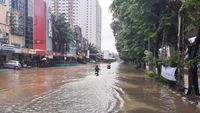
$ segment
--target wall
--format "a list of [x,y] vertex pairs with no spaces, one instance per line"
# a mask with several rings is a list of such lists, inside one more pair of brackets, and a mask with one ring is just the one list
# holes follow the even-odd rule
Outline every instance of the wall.
[[19,36],[11,34],[10,37],[10,44],[15,45],[15,48],[19,48],[19,49],[25,45],[25,38],[23,36]]
[[47,39],[46,32],[46,5],[45,1],[41,0],[34,0],[34,48],[37,49],[46,50],[47,45],[46,44],[46,37]]
[[47,31],[46,30],[47,35],[47,50],[49,51],[53,51],[53,49],[52,45],[53,47],[52,42],[53,35],[52,30],[52,24],[51,19],[52,15],[50,11],[51,2],[50,1],[46,1],[46,5],[47,9],[46,7],[47,15],[46,13],[47,17],[46,19],[48,20],[46,20],[47,24],[46,23],[47,27],[46,29]]
[[[9,11],[9,0],[6,0],[5,3],[0,3],[0,28],[1,32],[0,35],[3,36],[2,32],[7,33],[7,36],[3,38],[9,38],[9,29],[10,29],[9,25],[9,21],[7,17],[7,13],[8,15],[7,11]],[[0,41],[3,41],[5,39],[0,39]],[[6,41],[9,42],[9,40]]]
[[33,14],[34,10],[33,12],[34,8],[34,0],[26,0],[25,3],[26,1],[25,6],[26,4],[25,9],[25,14],[26,24],[24,25],[26,25],[25,29],[26,27],[25,32],[26,32],[25,35],[26,41],[25,39],[26,47],[27,48],[33,48],[33,20],[34,20],[33,16],[34,16]]

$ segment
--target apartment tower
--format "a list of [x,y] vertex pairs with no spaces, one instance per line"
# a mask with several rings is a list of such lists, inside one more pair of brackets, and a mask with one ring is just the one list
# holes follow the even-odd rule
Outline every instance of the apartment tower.
[[68,22],[73,26],[77,25],[81,27],[82,31],[83,37],[87,39],[89,43],[91,43],[95,45],[100,52],[101,48],[101,8],[99,4],[98,0],[51,0],[51,11],[56,15],[60,14],[64,14]]

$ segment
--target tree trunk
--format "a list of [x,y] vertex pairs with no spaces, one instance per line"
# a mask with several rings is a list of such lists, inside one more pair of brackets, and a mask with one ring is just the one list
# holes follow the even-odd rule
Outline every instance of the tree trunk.
[[144,61],[142,61],[143,65],[143,68],[145,71],[146,67],[146,62]]
[[199,95],[198,81],[197,68],[197,61],[195,59],[196,57],[197,59],[198,53],[200,42],[200,28],[199,26],[197,37],[195,40],[195,41],[192,45],[188,47],[188,55],[190,60],[195,60],[192,64],[194,65],[192,66],[190,66],[188,71],[189,87],[187,94],[189,95],[193,95],[194,94]]
[[185,52],[184,47],[184,40],[183,33],[184,27],[183,29],[184,21],[183,17],[181,17],[180,13],[178,16],[178,42],[177,47],[178,45],[179,55],[178,53],[179,57],[179,62],[177,68],[178,71],[177,76],[177,83],[180,88],[184,88],[184,61],[183,63],[184,59],[184,50]]
[[[155,54],[155,58],[158,59],[159,59],[159,35],[156,40]],[[159,62],[156,61],[157,73],[159,75],[161,75],[161,65],[157,63]]]

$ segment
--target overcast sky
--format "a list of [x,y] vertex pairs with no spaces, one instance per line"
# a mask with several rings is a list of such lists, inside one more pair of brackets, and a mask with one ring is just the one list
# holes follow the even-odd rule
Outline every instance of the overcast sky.
[[102,50],[110,50],[108,51],[117,53],[117,51],[115,47],[115,39],[113,35],[112,28],[111,30],[110,25],[112,21],[112,15],[109,10],[109,7],[112,2],[112,0],[99,0],[100,4],[102,8]]

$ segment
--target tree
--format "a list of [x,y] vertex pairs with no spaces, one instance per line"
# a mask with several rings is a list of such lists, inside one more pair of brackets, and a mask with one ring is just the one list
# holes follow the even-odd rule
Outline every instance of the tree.
[[97,49],[94,45],[95,44],[89,43],[88,45],[88,49],[90,52],[90,58],[94,60],[98,59],[97,58],[97,54],[99,53]]
[[[167,0],[157,0],[151,1],[153,0],[148,1],[142,0],[124,1],[120,0],[114,0],[110,8],[113,13],[113,18],[114,16],[115,20],[111,25],[111,29],[112,27],[116,38],[116,45],[119,53],[122,59],[128,60],[132,60],[134,62],[144,62],[143,58],[144,56],[144,52],[147,48],[148,49],[154,54],[155,59],[159,59],[158,55],[159,47],[161,47],[160,42],[161,44],[162,38],[162,32],[164,31],[163,27],[167,24],[161,24],[161,21],[168,20],[165,18],[163,18],[166,11]],[[161,72],[160,67],[157,62],[158,73],[160,74]],[[172,28],[176,28],[172,25],[168,25]],[[175,36],[172,38],[176,38]],[[174,41],[170,41],[173,42],[174,44]]]
[[184,40],[187,42],[188,50],[188,62],[190,63],[188,71],[189,87],[187,94],[189,95],[193,95],[194,94],[199,95],[198,79],[197,70],[198,56],[199,58],[198,54],[200,42],[200,16],[199,18],[200,11],[199,13],[200,7],[200,1],[198,0],[186,0],[183,4],[181,8],[180,9],[180,13],[184,18],[185,22],[185,28],[184,30],[185,34],[188,34],[192,32],[193,34],[196,33],[196,38],[194,42],[193,43],[189,43],[188,40]]
[[[160,63],[160,59],[159,54],[159,49],[165,46],[169,46],[175,50],[173,51],[178,51],[179,56],[177,64],[172,66],[180,67],[177,76],[178,80],[178,84],[182,84],[183,78],[184,54],[186,47],[183,45],[188,41],[184,39],[189,34],[197,34],[197,38],[193,44],[188,44],[188,49],[189,57],[188,61],[193,65],[189,67],[189,87],[188,94],[196,93],[194,94],[199,95],[198,86],[197,66],[198,58],[198,53],[200,41],[200,21],[199,17],[200,11],[200,0],[130,0],[126,1],[122,0],[113,0],[110,8],[113,13],[114,20],[111,26],[116,39],[116,46],[119,53],[120,58],[126,61],[130,61],[140,65],[143,60],[145,50],[148,50],[153,53],[154,61],[156,64],[158,70],[157,74],[161,73]],[[183,22],[181,24],[181,29],[178,29],[179,23],[178,18],[180,17],[180,13],[183,18]]]
[[69,44],[74,42],[75,38],[74,33],[69,23],[65,22],[67,21],[64,15],[65,14],[61,14],[57,16],[56,15],[52,15],[52,23],[53,39],[53,50],[57,52],[62,52],[62,53],[66,52],[69,48]]

